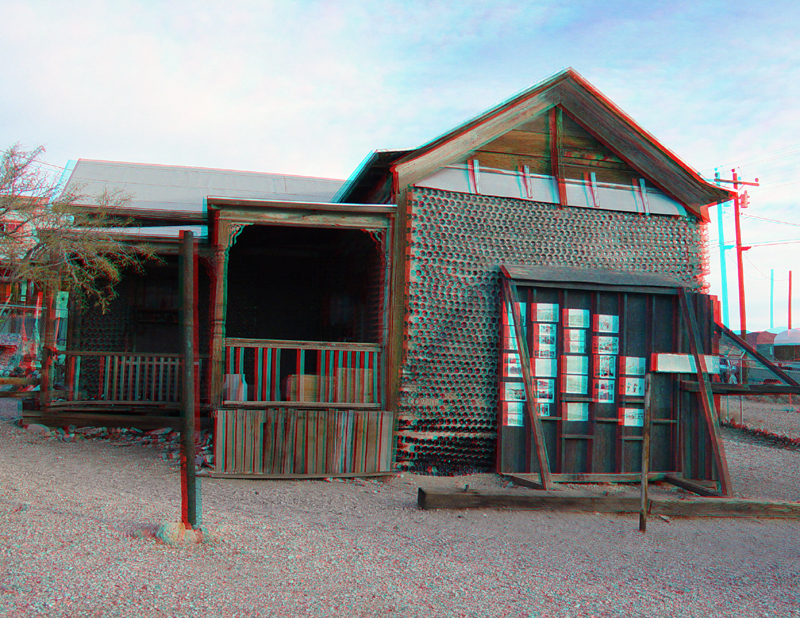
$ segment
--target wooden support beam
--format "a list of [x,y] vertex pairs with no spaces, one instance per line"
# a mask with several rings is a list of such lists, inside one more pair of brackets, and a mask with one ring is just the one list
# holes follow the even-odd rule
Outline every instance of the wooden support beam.
[[563,120],[561,107],[555,106],[550,109],[550,143],[551,173],[557,184],[558,197],[560,206],[567,206],[567,201],[564,168],[561,153],[562,127]]
[[800,387],[800,383],[786,373],[772,361],[767,358],[726,326],[722,324],[715,322],[715,328],[719,334],[723,334],[732,340],[742,349],[753,356],[778,378],[784,381],[791,386]]
[[523,475],[518,474],[514,475],[506,475],[508,479],[512,481],[514,484],[536,490],[544,490],[544,487],[540,481],[540,477],[537,475]]
[[550,468],[544,441],[544,432],[539,418],[535,411],[534,404],[535,395],[530,370],[530,359],[527,348],[527,344],[522,330],[521,313],[517,306],[518,293],[515,283],[507,278],[503,277],[503,302],[509,303],[509,309],[514,322],[514,329],[523,377],[525,393],[526,395],[525,408],[531,424],[536,456],[541,482],[544,489],[550,489],[552,485]]
[[641,473],[640,511],[639,526],[640,532],[646,532],[647,517],[648,511],[648,478],[650,463],[650,442],[652,411],[652,374],[648,372],[645,378],[645,399],[643,415],[643,433]]
[[684,287],[678,287],[681,310],[687,332],[687,338],[691,353],[694,357],[697,371],[697,379],[700,386],[700,399],[709,435],[722,493],[729,496],[732,492],[732,484],[724,448],[720,433],[718,416],[714,407],[714,402],[708,377],[704,358],[694,309],[689,304]]
[[[800,387],[791,386],[776,384],[756,384],[752,385],[720,383],[711,382],[711,392],[716,395],[734,395],[751,394],[756,395],[779,394],[800,394]],[[700,384],[695,381],[681,381],[680,384],[681,389],[690,392],[699,392],[700,388]]]
[[[641,473],[555,473],[550,476],[554,483],[641,483]],[[662,480],[666,473],[662,472],[649,472],[648,479],[652,482]]]
[[704,497],[724,497],[723,494],[683,478],[676,475],[665,475],[664,480],[671,484]]
[[[551,479],[554,484],[559,483],[591,484],[600,483],[641,483],[641,477],[640,473],[551,473]],[[539,490],[543,489],[538,474],[504,474],[504,476],[517,485]],[[651,482],[664,480],[667,474],[662,472],[650,472],[647,479]]]
[[[636,493],[627,493],[615,495],[593,495],[581,490],[555,490],[531,492],[520,490],[477,491],[473,490],[418,488],[418,505],[423,509],[507,508],[511,509],[619,513],[637,513],[640,507],[640,496]],[[789,502],[720,497],[716,498],[676,499],[652,498],[650,502],[650,513],[654,515],[665,515],[673,517],[754,517],[800,519],[800,502]]]

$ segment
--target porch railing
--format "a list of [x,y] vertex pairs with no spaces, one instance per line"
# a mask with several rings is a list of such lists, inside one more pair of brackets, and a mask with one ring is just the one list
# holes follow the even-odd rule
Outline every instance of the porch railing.
[[[68,351],[59,353],[53,366],[53,390],[62,394],[68,402],[102,402],[108,404],[167,404],[178,405],[181,400],[181,381],[182,358],[177,354],[144,354],[98,351]],[[200,359],[201,384],[205,362]]]
[[318,342],[229,338],[226,341],[225,377],[223,398],[226,405],[263,407],[280,405],[315,404],[329,408],[342,407],[380,407],[379,377],[381,346],[364,343]]

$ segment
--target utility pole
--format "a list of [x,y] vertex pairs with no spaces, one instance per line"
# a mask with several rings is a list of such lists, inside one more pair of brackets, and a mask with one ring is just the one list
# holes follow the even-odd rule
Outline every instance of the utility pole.
[[733,175],[733,185],[736,195],[734,198],[736,243],[737,263],[739,291],[740,329],[742,338],[746,338],[746,319],[745,296],[743,273],[743,262],[742,257],[743,251],[741,241],[740,208],[739,183],[736,171],[732,169]]
[[[733,247],[733,245],[726,245],[724,239],[723,217],[722,210],[722,202],[717,202],[717,211],[720,259],[721,287],[722,315],[722,321],[725,326],[730,327],[730,321],[728,303],[727,267],[726,263],[725,254],[726,250]],[[715,180],[719,185],[719,172],[715,169]]]
[[774,269],[771,269],[770,274],[770,329],[774,329]]
[[741,243],[740,208],[747,208],[749,199],[745,191],[740,197],[739,190],[741,185],[759,186],[758,179],[754,182],[745,182],[740,180],[735,169],[732,169],[732,180],[722,179],[714,179],[718,182],[724,182],[731,183],[736,193],[734,200],[737,264],[739,287],[740,330],[742,338],[746,338],[746,319],[745,298],[742,253],[752,247],[743,247]]
[[792,270],[789,271],[788,288],[788,330],[792,330]]

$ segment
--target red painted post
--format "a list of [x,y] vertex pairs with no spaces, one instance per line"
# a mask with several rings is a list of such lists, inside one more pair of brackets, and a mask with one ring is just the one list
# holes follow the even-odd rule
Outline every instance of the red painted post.
[[739,185],[737,171],[733,170],[733,187],[736,192],[734,199],[735,217],[736,248],[739,290],[740,329],[742,338],[746,338],[746,322],[745,295],[743,275],[742,246],[741,237],[740,214],[740,201],[738,193]]
[[184,526],[188,529],[195,527],[200,523],[197,494],[197,481],[195,471],[196,443],[195,428],[195,323],[194,316],[195,310],[194,291],[194,238],[192,232],[181,230],[180,263],[182,352],[182,374],[181,378],[182,388],[181,475],[182,503],[181,516]]

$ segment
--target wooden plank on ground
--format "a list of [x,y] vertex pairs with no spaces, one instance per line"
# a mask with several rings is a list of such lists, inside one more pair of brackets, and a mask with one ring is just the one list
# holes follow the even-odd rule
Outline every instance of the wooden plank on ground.
[[[637,513],[640,508],[640,496],[637,492],[614,495],[592,495],[580,490],[547,490],[532,492],[521,490],[507,490],[483,491],[451,489],[446,490],[418,488],[418,505],[424,509],[512,508],[523,510],[540,510],[619,513]],[[785,502],[723,497],[717,498],[673,499],[650,498],[650,514],[677,517],[754,517],[800,519],[800,502]]]
[[580,490],[545,490],[534,492],[515,490],[475,491],[429,489],[419,488],[418,495],[418,505],[424,509],[508,508],[531,510],[552,510],[606,512],[634,512],[638,510],[640,501],[638,494],[628,494],[621,496],[590,495]]
[[395,476],[394,472],[349,473],[332,473],[328,474],[324,473],[304,474],[247,474],[209,472],[205,473],[198,473],[198,476],[207,476],[208,478],[231,479],[262,480],[317,480],[329,478],[355,478],[378,477],[386,477]]
[[679,517],[754,517],[800,519],[800,502],[786,502],[720,497],[722,498],[660,499],[651,500],[651,514]]

